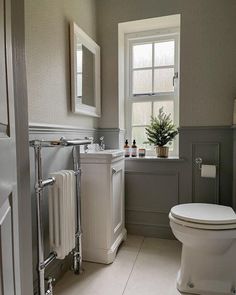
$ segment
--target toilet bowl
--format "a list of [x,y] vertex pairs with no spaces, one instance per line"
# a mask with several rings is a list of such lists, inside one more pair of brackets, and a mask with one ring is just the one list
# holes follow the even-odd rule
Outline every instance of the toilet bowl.
[[191,294],[210,295],[225,295],[236,294],[236,215],[232,208],[225,206],[210,204],[191,203],[178,205],[172,208],[169,214],[170,224],[172,231],[175,236],[182,244],[181,266],[177,278],[177,287],[180,292]]

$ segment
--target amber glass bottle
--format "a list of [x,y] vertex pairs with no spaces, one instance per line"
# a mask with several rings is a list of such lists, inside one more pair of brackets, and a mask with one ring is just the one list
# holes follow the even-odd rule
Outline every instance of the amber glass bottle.
[[124,147],[125,157],[130,157],[130,146],[128,144],[128,140],[126,139]]
[[131,153],[132,157],[137,157],[137,149],[136,142],[134,139],[133,142],[131,149]]

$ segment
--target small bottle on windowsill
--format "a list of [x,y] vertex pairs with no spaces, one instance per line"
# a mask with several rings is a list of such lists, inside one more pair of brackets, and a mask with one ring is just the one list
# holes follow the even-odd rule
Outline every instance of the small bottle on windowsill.
[[141,158],[145,157],[146,153],[146,149],[144,148],[139,148],[139,157]]
[[124,147],[125,157],[130,157],[130,146],[128,144],[128,140],[126,139]]
[[131,149],[131,156],[133,157],[137,157],[137,149],[136,142],[134,139],[133,142]]

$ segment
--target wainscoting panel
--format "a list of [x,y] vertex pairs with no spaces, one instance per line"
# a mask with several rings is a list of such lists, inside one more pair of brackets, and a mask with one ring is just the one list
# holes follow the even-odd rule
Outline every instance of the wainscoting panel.
[[143,209],[130,208],[126,208],[126,219],[129,220],[129,223],[136,224],[144,224],[164,226],[168,226],[169,224],[168,216],[168,212],[162,212],[157,210],[151,209],[147,210]]
[[148,172],[134,172],[126,171],[125,175],[126,179],[126,195],[130,196],[126,201],[126,208],[138,208],[146,210],[158,210],[159,212],[163,212],[168,213],[171,207],[178,203],[178,174],[174,172]]
[[236,212],[236,125],[234,125],[232,129],[233,129],[233,208]]
[[156,210],[134,209],[127,208],[126,211],[126,228],[130,233],[142,235],[146,236],[166,238],[173,238],[169,225],[169,221],[168,214],[167,212],[163,212]]
[[124,136],[125,132],[123,129],[115,128],[99,128],[97,131],[97,137],[99,138],[102,136],[104,136],[104,140],[106,148],[109,149],[116,149],[120,148],[122,149],[124,145]]
[[[214,203],[219,204],[219,178],[220,156],[220,143],[192,143],[192,150],[193,160],[192,158],[193,166],[193,186],[192,201],[200,203]],[[205,178],[201,177],[201,171],[199,167],[195,162],[196,158],[202,158],[203,164],[210,165],[217,165],[217,171],[216,178]]]
[[[180,152],[179,159],[127,159],[126,162],[126,197],[126,227],[129,233],[166,238],[172,237],[168,219],[168,212],[173,205],[180,203],[202,202],[215,203],[232,206],[232,183],[233,179],[232,174],[233,163],[232,159],[233,151],[233,134],[231,126],[212,126],[210,127],[184,127],[180,128],[179,143],[179,148]],[[200,170],[196,167],[195,160],[196,157],[201,157],[204,164],[212,164],[217,165],[217,178],[213,179],[200,177]],[[234,198],[236,201],[236,184],[234,190]],[[236,134],[235,136],[235,152],[236,150]]]
[[[207,178],[203,180],[201,177],[201,194],[206,196],[205,189],[208,191],[214,187],[214,192],[211,197],[207,197],[208,200],[215,203],[217,191],[217,185],[219,193],[218,198],[219,204],[232,206],[232,187],[233,175],[232,171],[233,167],[233,130],[231,126],[211,126],[207,127],[184,127],[180,128],[180,157],[184,157],[189,163],[188,172],[186,173],[194,174],[195,163],[194,146],[195,148],[196,155],[200,155],[203,159],[204,163],[209,164],[217,163],[218,185],[216,180]],[[200,190],[194,182],[197,179],[192,175],[192,194],[198,190],[198,196],[195,197],[196,202],[201,200],[200,194]],[[194,196],[192,195],[188,202],[194,202]],[[204,190],[202,185],[204,181],[205,183]]]
[[142,233],[143,235],[148,229],[149,236],[170,237],[168,215],[171,207],[179,203],[179,175],[174,171],[165,172],[159,171],[150,172],[126,171],[125,177],[126,189],[125,187],[126,203],[126,223],[127,229],[133,233],[137,233],[137,229],[143,228]]
[[[126,177],[125,181],[126,189],[126,227],[129,234],[133,234],[156,237],[167,238],[173,238],[169,223],[168,214],[171,207],[179,203],[184,203],[206,201],[213,203],[218,199],[220,204],[225,205],[232,205],[232,183],[233,179],[232,174],[233,164],[232,160],[233,150],[233,132],[231,127],[227,126],[221,126],[217,127],[188,127],[180,128],[179,143],[180,159],[128,159],[125,161]],[[85,136],[94,137],[96,142],[101,135],[105,136],[106,148],[122,148],[123,143],[124,131],[117,128],[105,129],[82,129],[74,127],[69,127],[35,124],[30,126],[30,139],[58,139],[62,136],[69,138],[84,138]],[[71,148],[62,148],[57,151],[49,149],[43,151],[43,157],[44,177],[47,177],[49,172],[61,169],[72,169]],[[34,270],[35,286],[37,282],[36,267],[37,260],[35,200],[33,187],[34,181],[34,165],[33,150],[30,148],[32,205],[33,227]],[[202,157],[205,164],[214,164],[218,165],[218,182],[214,179],[202,179],[195,165],[194,161],[197,156]],[[57,278],[63,274],[70,266],[70,257],[62,261],[56,260],[47,271]],[[45,255],[49,253],[48,236],[48,212],[46,194],[45,196],[44,216],[45,226]],[[234,197],[236,201],[236,184]],[[235,147],[236,145],[236,134],[235,136]]]

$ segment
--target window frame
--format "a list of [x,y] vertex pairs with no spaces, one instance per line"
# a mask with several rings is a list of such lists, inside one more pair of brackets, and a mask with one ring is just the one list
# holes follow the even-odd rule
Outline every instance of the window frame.
[[[173,101],[174,105],[174,118],[173,122],[178,128],[179,124],[179,45],[180,31],[179,27],[177,28],[165,29],[153,30],[142,32],[131,33],[125,34],[125,54],[124,58],[125,66],[125,84],[124,82],[125,90],[125,118],[126,136],[131,143],[132,137],[132,128],[136,126],[132,124],[132,104],[138,102],[152,102],[152,115],[153,113],[153,105],[155,101]],[[153,93],[144,95],[140,94],[136,95],[132,95],[133,84],[132,78],[132,74],[133,70],[132,65],[132,49],[133,45],[138,44],[152,43],[164,41],[173,41],[173,39],[175,43],[175,47],[174,66],[155,67],[154,62],[154,53],[152,59],[152,67],[146,67],[142,69],[152,69],[153,72],[155,68],[174,68],[174,74],[178,72],[178,77],[174,81],[174,92],[165,92]],[[173,151],[170,151],[170,156],[178,156],[179,148],[178,135],[173,142]],[[147,155],[154,155],[154,149],[147,150]],[[147,125],[135,125],[141,127]],[[154,79],[154,74],[151,78]]]

